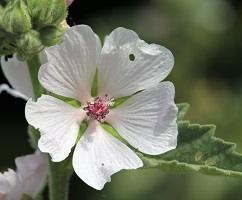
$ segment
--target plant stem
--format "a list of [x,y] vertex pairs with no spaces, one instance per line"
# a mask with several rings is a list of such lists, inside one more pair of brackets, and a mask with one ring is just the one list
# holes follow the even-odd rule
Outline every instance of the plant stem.
[[60,163],[55,163],[50,160],[50,157],[49,159],[49,196],[50,200],[68,200],[69,187],[69,183],[71,175],[72,175],[73,171],[69,166],[68,168],[69,163],[69,159],[66,160]]
[[[50,200],[68,200],[69,185],[69,181],[73,171],[72,167],[70,167],[70,159],[66,159],[66,160],[60,163],[56,163],[52,162],[49,157],[48,167],[49,171],[48,175],[49,197]],[[44,93],[44,91],[40,84],[38,80],[38,72],[41,65],[41,63],[38,55],[35,55],[35,56],[28,60],[27,59],[27,63],[31,80],[34,97],[33,98],[35,101],[39,97]],[[37,142],[39,138],[39,134],[40,135],[38,130],[33,130],[29,130],[34,134],[31,134],[31,139],[33,143],[37,146]]]
[[40,84],[38,80],[38,72],[41,65],[41,63],[38,55],[36,55],[31,58],[32,59],[27,60],[27,62],[29,73],[31,80],[34,97],[33,97],[36,101],[38,97],[40,97],[43,92],[43,89]]

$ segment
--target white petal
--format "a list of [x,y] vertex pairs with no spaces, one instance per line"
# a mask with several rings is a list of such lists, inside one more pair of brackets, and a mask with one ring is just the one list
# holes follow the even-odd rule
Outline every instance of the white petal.
[[[4,56],[1,57],[1,63],[2,71],[12,87],[18,91],[10,90],[6,90],[7,92],[15,97],[19,97],[24,99],[26,100],[34,95],[33,94],[33,93],[31,80],[29,74],[28,67],[26,63],[18,60],[14,54],[13,58],[8,58],[8,61],[6,61]],[[44,53],[41,53],[40,56],[41,63],[45,63],[46,62],[46,58]],[[6,86],[2,86],[2,89],[6,89]]]
[[41,132],[41,137],[38,143],[40,150],[50,154],[54,162],[58,162],[64,160],[69,154],[76,141],[79,129],[79,125],[85,116],[85,112],[83,110],[75,108],[60,100],[51,96],[46,95],[42,95],[36,103],[31,100],[29,100],[26,105],[25,112],[26,118],[29,123]]
[[15,187],[16,183],[16,173],[11,169],[7,169],[9,170],[3,173],[0,173],[0,195],[1,193],[3,194],[7,194],[9,192]]
[[136,148],[140,151],[148,154],[155,155],[161,154],[170,150],[176,148],[178,131],[176,121],[177,117],[177,108],[174,102],[174,95],[175,93],[173,84],[170,82],[162,82],[157,86],[141,92],[131,97],[126,101],[118,107],[112,110],[107,117],[107,121],[116,129],[121,136],[129,142],[132,146]]
[[[156,85],[168,75],[172,68],[174,63],[174,59],[172,53],[164,47],[150,43],[150,45],[139,39],[138,35],[134,32],[130,30],[122,28],[116,28],[106,39],[101,54],[101,58],[99,70],[99,87],[98,91],[100,96],[106,94],[107,94],[115,98],[131,95],[138,91],[152,87]],[[130,56],[134,56],[134,61],[130,60]]]
[[21,157],[16,158],[15,163],[16,161],[17,170],[17,174],[20,184],[21,182],[21,187],[22,193],[28,194],[29,196],[34,197],[40,192],[44,185],[46,181],[47,175],[47,161],[45,156],[39,152],[35,153],[37,154],[33,154]]
[[86,183],[90,186],[100,191],[104,186],[105,183],[111,181],[111,175],[123,169],[135,169],[143,166],[143,164],[139,157],[130,149],[125,145],[105,131],[100,125],[95,122],[91,122],[89,126],[84,135],[82,136],[75,149],[73,157],[73,167],[78,176]]
[[69,28],[65,35],[63,43],[46,49],[48,59],[48,63],[42,66],[39,72],[39,80],[44,87],[48,90],[56,94],[72,98],[77,99],[84,103],[90,98],[91,86],[96,72],[97,62],[98,62],[101,49],[101,44],[99,38],[95,34],[90,27],[84,25],[80,25]]
[[6,92],[16,98],[20,98],[25,100],[29,100],[27,99],[29,98],[20,92],[16,90],[9,87],[9,85],[5,84],[1,84],[0,87],[0,95],[2,92]]
[[15,55],[14,54],[13,58],[8,58],[8,61],[5,60],[4,56],[1,57],[1,62],[2,70],[5,76],[13,88],[20,92],[21,93],[26,97],[28,98],[33,96],[32,86],[31,81],[29,74],[28,69],[26,62],[22,62],[17,59]]

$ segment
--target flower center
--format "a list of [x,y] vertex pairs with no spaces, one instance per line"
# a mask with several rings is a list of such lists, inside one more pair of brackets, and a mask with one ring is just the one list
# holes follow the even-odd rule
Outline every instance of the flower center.
[[102,122],[105,118],[108,113],[109,113],[109,109],[110,107],[113,103],[113,99],[112,99],[106,94],[105,96],[101,98],[102,97],[97,97],[93,100],[95,101],[88,101],[87,104],[88,105],[83,108],[85,110],[88,117],[96,120],[100,122]]

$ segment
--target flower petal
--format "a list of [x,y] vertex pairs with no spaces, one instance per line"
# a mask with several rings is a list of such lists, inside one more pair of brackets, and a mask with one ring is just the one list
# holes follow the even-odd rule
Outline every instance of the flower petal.
[[21,187],[22,193],[28,194],[29,196],[34,197],[40,192],[44,185],[46,181],[47,175],[47,161],[43,154],[42,155],[39,151],[37,153],[29,155],[16,158],[15,160],[17,168],[17,172],[18,178],[21,183]]
[[75,144],[78,135],[79,127],[81,122],[85,116],[85,112],[83,110],[75,108],[60,100],[51,96],[46,95],[42,95],[36,103],[31,100],[29,100],[26,105],[25,112],[26,118],[29,123],[41,132],[41,138],[39,139],[38,146],[42,152],[46,152],[50,154],[54,162],[58,162],[64,160],[69,154],[72,148]]
[[[24,99],[25,100],[26,100],[31,97],[33,97],[33,93],[31,79],[29,75],[29,71],[26,62],[19,61],[14,54],[13,58],[8,58],[7,62],[4,56],[1,57],[1,64],[2,70],[5,76],[10,84],[15,90],[11,90],[11,89],[6,87],[6,85],[2,85],[2,90],[4,90],[15,97],[19,97]],[[40,56],[41,63],[45,63],[46,61],[46,57],[44,53],[41,53]]]
[[32,86],[31,81],[29,74],[28,69],[26,62],[22,62],[17,59],[15,55],[14,54],[13,58],[8,58],[8,61],[5,60],[4,56],[1,57],[1,62],[2,70],[5,76],[13,88],[22,93],[25,98],[26,96],[26,99],[33,96]]
[[123,169],[135,169],[143,166],[143,164],[139,157],[130,149],[125,145],[105,131],[97,122],[91,122],[89,126],[84,135],[82,136],[75,149],[73,157],[73,167],[78,176],[86,183],[90,186],[100,191],[104,186],[105,183],[111,180],[110,176],[115,173]]
[[99,39],[92,30],[89,26],[81,25],[69,28],[65,35],[63,43],[46,49],[48,59],[48,63],[47,63],[40,68],[39,75],[39,80],[44,87],[51,92],[60,95],[80,100],[81,102],[85,103],[90,97],[92,83],[96,72],[97,62],[98,62],[101,49],[101,44]]
[[176,148],[178,131],[176,121],[177,117],[177,108],[174,102],[174,96],[175,92],[173,84],[170,82],[162,82],[157,86],[141,92],[131,97],[126,101],[118,107],[112,110],[107,117],[107,121],[117,130],[120,135],[130,143],[133,147],[138,148],[138,150],[144,153],[155,155],[161,154],[173,149]]
[[131,95],[141,90],[149,88],[157,84],[167,76],[173,67],[174,61],[172,53],[164,47],[154,44],[150,44],[150,45],[139,39],[138,35],[134,32],[130,30],[122,28],[116,28],[106,39],[101,54],[101,59],[99,69],[99,91],[100,96],[107,94],[115,98]]
[[7,169],[9,170],[3,173],[0,173],[0,198],[2,193],[3,196],[3,194],[7,194],[9,192],[15,187],[17,179],[16,181],[16,175],[15,171],[11,170],[13,169]]
[[6,92],[10,95],[16,98],[20,98],[27,101],[28,99],[29,98],[20,92],[16,90],[9,87],[9,85],[5,84],[0,84],[0,95],[2,92]]

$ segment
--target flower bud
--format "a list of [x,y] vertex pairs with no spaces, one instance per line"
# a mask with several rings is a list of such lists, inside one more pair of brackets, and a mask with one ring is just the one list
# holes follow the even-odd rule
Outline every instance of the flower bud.
[[40,39],[41,39],[43,45],[47,46],[51,46],[56,44],[60,42],[61,42],[62,37],[65,31],[65,29],[54,25],[50,25],[52,26],[48,26],[43,28],[39,31],[40,35]]
[[40,36],[39,32],[32,30],[26,33],[21,35],[19,39],[17,41],[17,56],[19,60],[23,60],[27,59],[40,52],[44,47],[42,44],[41,39],[40,41]]
[[50,25],[54,25],[55,24],[57,25],[65,19],[67,14],[67,8],[65,0],[26,0],[27,4],[30,14],[34,26],[40,28]]
[[26,4],[25,4],[24,0],[10,0],[12,1],[8,1],[7,5],[3,8],[2,12],[1,21],[1,27],[10,33],[16,33],[16,34],[28,32],[31,28],[32,26],[31,21]]

